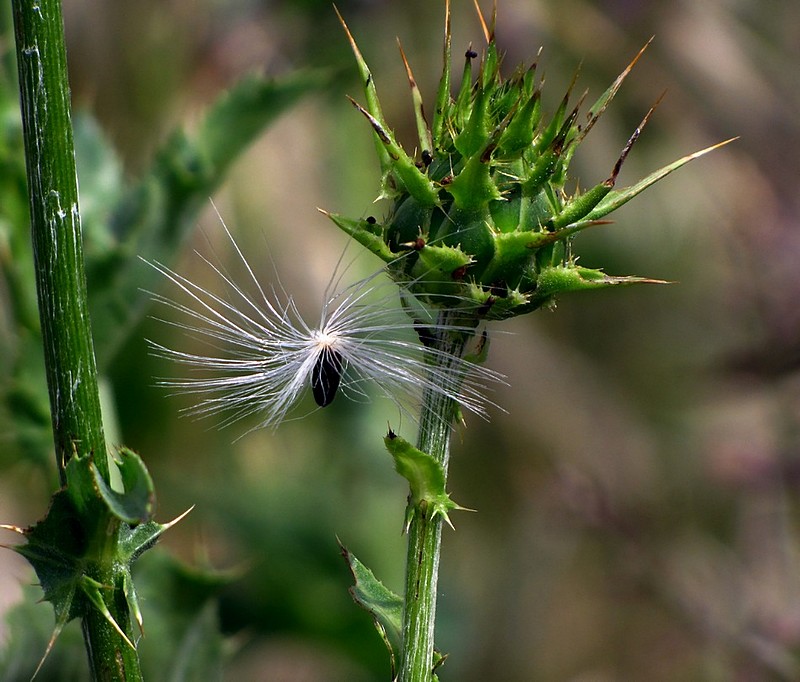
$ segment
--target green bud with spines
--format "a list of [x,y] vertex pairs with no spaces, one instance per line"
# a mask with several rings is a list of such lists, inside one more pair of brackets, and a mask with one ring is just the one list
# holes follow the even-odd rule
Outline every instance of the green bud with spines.
[[481,57],[469,46],[458,93],[452,95],[450,16],[447,1],[444,43],[444,64],[431,127],[425,119],[421,97],[406,57],[401,49],[414,104],[420,158],[415,161],[398,144],[382,116],[373,77],[343,20],[363,80],[367,107],[355,104],[372,126],[382,171],[381,196],[392,202],[385,219],[369,223],[327,213],[336,224],[388,264],[391,275],[424,302],[449,306],[459,305],[488,320],[511,317],[551,304],[560,293],[657,280],[636,277],[616,277],[578,266],[570,248],[574,236],[584,228],[609,223],[602,218],[677,168],[726,142],[683,157],[626,189],[614,189],[620,168],[655,107],[648,112],[623,149],[607,180],[568,196],[569,166],[575,151],[607,107],[647,45],[588,110],[585,124],[579,124],[582,101],[569,105],[577,73],[551,119],[542,115],[542,81],[537,79],[535,62],[530,68],[518,67],[507,80],[501,75],[502,57],[495,42],[494,29],[480,17],[487,43]]

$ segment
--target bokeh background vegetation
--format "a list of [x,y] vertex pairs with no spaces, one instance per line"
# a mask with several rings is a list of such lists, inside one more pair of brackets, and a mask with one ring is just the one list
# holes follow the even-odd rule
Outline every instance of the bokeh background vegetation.
[[[738,134],[741,140],[679,171],[618,212],[616,224],[580,234],[575,247],[585,265],[675,281],[672,286],[631,288],[562,298],[557,309],[495,327],[489,364],[511,378],[492,398],[508,412],[494,411],[490,424],[471,417],[455,439],[450,488],[457,501],[479,512],[455,516],[457,531],[444,534],[438,646],[449,655],[441,680],[791,680],[800,677],[800,576],[797,506],[800,477],[800,211],[800,4],[774,1],[500,0],[497,34],[508,68],[534,59],[541,45],[547,108],[552,111],[580,63],[579,87],[597,97],[653,33],[656,38],[572,165],[583,187],[605,179],[632,129],[665,88],[668,94],[626,163],[620,183],[626,185],[686,153]],[[398,593],[405,554],[401,530],[406,490],[381,445],[387,422],[411,436],[415,426],[388,404],[335,404],[272,432],[179,417],[188,399],[166,397],[153,378],[178,371],[149,356],[144,338],[170,341],[165,325],[145,319],[116,355],[107,377],[118,428],[111,438],[140,452],[155,478],[162,522],[197,507],[161,544],[187,564],[227,571],[206,610],[226,634],[224,676],[229,680],[344,681],[389,679],[388,659],[367,615],[350,602],[348,572],[338,553],[337,536]],[[64,2],[75,111],[94,117],[117,152],[121,171],[135,179],[174,127],[191,127],[217,95],[253,69],[280,76],[301,69],[324,69],[326,84],[281,117],[238,162],[214,200],[265,282],[275,279],[313,311],[346,241],[315,207],[356,216],[379,213],[377,168],[369,128],[343,95],[361,96],[349,48],[328,1],[143,0],[116,2]],[[395,40],[399,35],[430,109],[440,68],[443,3],[426,0],[345,0],[338,3],[374,73],[387,118],[413,149],[413,114]],[[56,477],[47,460],[18,445],[13,415],[3,416],[0,520],[25,527],[43,515]],[[204,277],[191,247],[229,260],[218,221],[208,209],[174,268],[196,278]],[[10,609],[34,577],[19,556],[0,553],[0,606]],[[66,632],[54,650],[52,679],[85,679],[77,628]],[[23,621],[32,636],[19,679],[27,679],[47,640],[52,610],[41,604]],[[454,55],[483,40],[471,1],[453,0]],[[146,629],[164,603],[163,590],[145,596],[143,656],[160,641]],[[16,333],[5,322],[0,337],[5,358],[21,351]],[[8,656],[10,626],[0,625]],[[365,274],[379,264],[364,257]],[[102,198],[81,197],[85,208]]]

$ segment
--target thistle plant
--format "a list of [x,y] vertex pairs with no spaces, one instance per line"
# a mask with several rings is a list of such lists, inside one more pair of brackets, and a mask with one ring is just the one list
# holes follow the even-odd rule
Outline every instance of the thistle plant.
[[[436,330],[423,339],[435,351],[429,371],[444,373],[463,356],[472,331],[486,320],[501,320],[553,305],[559,294],[628,284],[660,282],[649,278],[611,275],[578,265],[572,241],[583,230],[608,223],[609,214],[675,170],[727,142],[684,156],[626,188],[615,188],[620,169],[655,108],[655,104],[632,133],[607,177],[582,192],[570,177],[569,166],[580,145],[602,115],[644,51],[646,44],[601,96],[582,114],[583,97],[571,104],[574,79],[555,112],[548,116],[542,110],[542,81],[536,66],[520,67],[504,78],[502,57],[495,40],[496,5],[488,24],[476,3],[486,45],[481,54],[468,47],[458,88],[454,92],[449,0],[445,2],[444,63],[430,125],[408,60],[400,47],[411,92],[418,138],[415,155],[402,149],[383,115],[373,76],[344,20],[339,16],[353,50],[364,91],[365,105],[350,100],[372,128],[381,174],[379,198],[390,202],[384,218],[353,219],[327,212],[335,224],[387,264],[387,271],[402,289],[438,311]],[[373,613],[381,631],[398,635],[388,637],[394,658],[399,659],[398,680],[430,680],[442,658],[434,649],[435,601],[442,523],[454,505],[445,492],[451,431],[461,412],[453,397],[425,387],[416,449],[391,432],[385,441],[398,469],[412,484],[405,526],[408,536],[405,593],[402,602],[402,625],[398,627],[399,597],[393,619],[378,607],[387,597],[370,572],[348,554],[356,581],[355,598]]]
[[[543,112],[541,79],[535,65],[515,69],[507,78],[495,37],[495,13],[489,22],[478,12],[486,44],[481,54],[469,47],[457,89],[453,74],[449,2],[446,2],[442,74],[430,125],[407,58],[400,48],[411,91],[418,136],[417,151],[411,155],[399,144],[382,113],[374,78],[343,19],[364,88],[365,105],[350,100],[371,127],[380,166],[380,198],[389,203],[384,216],[355,219],[323,211],[338,227],[386,264],[382,271],[350,285],[341,285],[347,268],[332,277],[317,324],[305,322],[291,296],[279,288],[264,287],[228,232],[246,279],[242,283],[205,258],[222,290],[220,294],[198,285],[157,261],[149,262],[178,289],[177,297],[153,294],[167,312],[163,319],[208,343],[212,351],[193,353],[153,343],[154,352],[202,373],[164,381],[169,388],[197,395],[196,414],[225,412],[227,422],[257,414],[257,425],[273,427],[301,410],[303,394],[310,391],[318,407],[327,407],[339,393],[362,398],[370,384],[408,410],[408,395],[418,392],[416,445],[390,429],[384,441],[398,471],[411,487],[403,526],[408,538],[404,595],[395,595],[347,550],[343,550],[356,582],[350,593],[372,616],[390,651],[394,677],[405,682],[428,682],[444,659],[433,644],[442,527],[459,507],[446,492],[451,436],[465,409],[484,416],[488,405],[483,389],[503,378],[482,365],[490,348],[485,324],[551,307],[560,294],[629,284],[662,282],[645,277],[613,276],[578,264],[572,241],[585,229],[607,224],[610,213],[681,166],[722,145],[716,145],[676,160],[628,187],[616,188],[619,172],[655,108],[648,110],[604,178],[582,191],[568,173],[573,158],[645,50],[646,44],[600,97],[588,108],[572,102],[573,80],[554,113]],[[395,286],[388,295],[381,279],[386,273]],[[169,312],[178,312],[183,320],[169,320]]]

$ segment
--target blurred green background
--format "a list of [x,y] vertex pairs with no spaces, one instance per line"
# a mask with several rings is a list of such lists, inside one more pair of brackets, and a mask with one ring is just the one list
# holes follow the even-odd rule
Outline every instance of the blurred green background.
[[[770,0],[647,1],[500,0],[496,31],[507,69],[534,59],[541,45],[546,110],[554,110],[576,68],[592,102],[654,33],[656,38],[571,165],[584,188],[606,178],[629,134],[665,88],[667,96],[627,161],[619,185],[627,185],[676,158],[737,134],[741,140],[677,172],[619,211],[615,224],[581,234],[575,246],[585,266],[676,281],[672,286],[621,289],[563,298],[556,309],[494,327],[489,365],[511,379],[491,397],[508,412],[494,410],[490,424],[471,417],[455,437],[449,489],[456,500],[479,513],[455,515],[456,532],[445,532],[437,646],[451,655],[439,673],[442,681],[800,680],[800,578],[797,507],[800,478],[800,212],[800,4]],[[114,438],[142,454],[156,482],[161,522],[197,505],[161,544],[188,563],[230,570],[236,577],[220,590],[218,621],[227,635],[225,680],[336,681],[389,680],[388,658],[367,614],[352,604],[336,536],[393,589],[401,592],[405,541],[400,533],[407,490],[381,445],[387,421],[411,438],[415,426],[388,403],[334,405],[269,433],[178,416],[190,400],[166,397],[153,378],[177,371],[147,354],[145,337],[181,346],[164,325],[147,319],[132,332],[107,376],[120,429]],[[362,98],[349,48],[329,1],[139,0],[127,3],[86,0],[64,4],[74,108],[95,117],[119,155],[122,173],[137,178],[174,127],[191,127],[217,95],[253,69],[280,76],[302,69],[325,69],[326,84],[282,116],[237,163],[214,201],[265,283],[276,277],[309,310],[317,305],[346,240],[315,208],[356,216],[374,214],[379,181],[370,130],[343,95]],[[344,0],[338,4],[373,71],[386,116],[409,149],[414,147],[413,111],[394,37],[400,37],[430,110],[441,65],[443,1]],[[0,521],[26,526],[44,514],[55,476],[17,446],[14,421],[4,417],[0,485]],[[204,276],[191,247],[229,259],[218,222],[208,207],[174,269],[196,279]],[[20,557],[0,553],[0,610],[12,607],[34,575]],[[484,41],[471,1],[453,0],[453,54]],[[67,649],[79,634],[74,626],[56,645],[57,679],[85,679],[80,643],[72,669]],[[0,340],[5,357],[19,351],[19,340],[4,321]],[[28,679],[44,647],[32,649],[19,679]],[[42,636],[47,639],[52,609],[39,605]],[[155,595],[143,603],[145,619],[163,606]],[[143,657],[159,637],[144,637]],[[379,264],[364,257],[365,274]]]

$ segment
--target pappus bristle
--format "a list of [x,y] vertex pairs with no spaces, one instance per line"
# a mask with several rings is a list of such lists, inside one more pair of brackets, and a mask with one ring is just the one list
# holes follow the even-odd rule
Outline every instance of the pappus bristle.
[[[328,406],[339,393],[351,399],[364,400],[376,391],[409,412],[424,390],[433,390],[456,400],[464,408],[485,417],[488,400],[484,397],[491,384],[504,380],[501,375],[459,357],[445,358],[447,352],[423,345],[415,329],[415,319],[399,306],[410,294],[399,295],[397,287],[382,270],[345,287],[341,282],[348,269],[340,262],[328,285],[317,324],[308,324],[292,297],[281,287],[264,287],[224,223],[223,227],[245,274],[239,283],[224,269],[198,253],[219,285],[219,294],[200,285],[157,262],[149,263],[180,291],[179,298],[153,293],[154,301],[181,314],[181,319],[158,318],[209,344],[210,353],[190,353],[150,341],[154,353],[193,370],[189,376],[161,379],[158,383],[180,393],[198,396],[198,402],[188,410],[195,415],[223,414],[223,425],[258,414],[258,426],[274,427],[289,417],[299,416],[294,411],[309,388],[318,407]],[[460,331],[471,335],[475,329],[447,326],[447,334]],[[438,333],[435,320],[426,322],[428,333]]]

